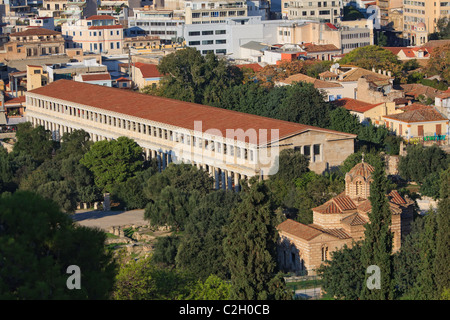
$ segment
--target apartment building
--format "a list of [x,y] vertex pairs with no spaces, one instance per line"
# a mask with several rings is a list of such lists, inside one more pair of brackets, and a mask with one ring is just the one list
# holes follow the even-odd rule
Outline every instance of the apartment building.
[[127,37],[143,36],[146,35],[159,37],[162,43],[168,43],[179,40],[183,37],[185,21],[184,20],[184,16],[171,10],[161,9],[162,10],[157,10],[149,6],[143,7],[145,8],[134,9],[133,17],[129,17],[128,22],[128,28],[126,32]]
[[[246,59],[250,57],[244,53],[242,49],[247,43],[256,42],[263,42],[267,44],[274,44],[278,43],[278,27],[287,23],[285,20],[263,20],[258,16],[253,17],[227,18],[224,23],[198,24],[186,24],[184,30],[184,37],[187,46],[194,47],[204,55],[211,51],[217,54],[225,54],[234,59]],[[300,24],[304,22],[299,20],[294,20],[291,22]],[[252,58],[251,61],[262,62]]]
[[65,22],[88,17],[97,14],[97,0],[43,0],[42,8],[41,6],[38,10],[39,17],[50,17],[54,18],[55,24],[59,25]]
[[74,22],[68,22],[63,24],[61,30],[66,42],[66,48],[80,48],[84,51],[98,53],[119,54],[123,54],[123,25],[117,24],[114,17],[105,15],[95,15],[87,18],[78,20]]
[[4,50],[0,52],[0,61],[3,60],[28,59],[43,55],[64,53],[64,39],[60,32],[55,31],[43,28],[30,28],[23,31],[10,34],[10,41],[4,45]]
[[293,23],[283,25],[278,28],[278,43],[290,43],[294,44],[311,43],[318,45],[333,45],[340,49],[344,54],[356,48],[374,44],[373,35],[373,30],[365,22],[361,22],[354,24],[342,24],[338,27],[330,23],[308,22],[309,23],[297,24]]
[[354,141],[356,135],[222,109],[124,90],[66,80],[60,80],[26,93],[27,118],[34,126],[41,125],[52,131],[53,137],[59,137],[78,128],[87,131],[93,141],[116,139],[121,136],[126,136],[135,140],[143,149],[143,153],[146,159],[156,158],[160,168],[164,169],[171,162],[181,162],[190,163],[210,173],[215,179],[215,188],[238,189],[240,181],[255,176],[266,178],[278,171],[278,153],[286,148],[299,150],[309,158],[311,170],[321,173],[341,164],[354,150]]
[[439,19],[443,17],[450,17],[450,1],[429,1],[421,0],[423,1],[403,0],[403,19],[404,27],[403,25],[404,38],[408,40],[410,45],[424,45],[428,40],[428,34],[432,33],[436,31],[436,24]]
[[282,17],[285,19],[303,19],[314,20],[336,24],[340,21],[340,17],[343,13],[343,6],[341,0],[328,1],[316,0],[281,0],[282,8]]
[[226,18],[245,17],[248,15],[248,7],[246,1],[199,1],[193,0],[191,1],[185,1],[185,20],[186,24],[201,24],[220,23],[224,23]]

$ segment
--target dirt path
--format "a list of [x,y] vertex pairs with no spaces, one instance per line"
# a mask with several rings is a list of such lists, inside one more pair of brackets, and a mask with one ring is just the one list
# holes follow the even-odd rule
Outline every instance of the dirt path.
[[134,225],[146,225],[149,223],[144,220],[144,209],[136,209],[138,210],[122,211],[100,211],[78,210],[73,216],[74,221],[75,221],[81,225],[91,227],[97,227],[107,231],[113,226]]

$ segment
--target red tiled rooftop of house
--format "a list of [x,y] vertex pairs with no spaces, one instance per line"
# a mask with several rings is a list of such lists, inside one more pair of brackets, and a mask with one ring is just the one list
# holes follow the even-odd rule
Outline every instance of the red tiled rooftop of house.
[[92,26],[87,29],[91,30],[95,30],[110,29],[121,29],[124,27],[121,25],[105,25],[103,26]]
[[90,81],[107,80],[111,80],[111,77],[109,73],[103,73],[101,74],[87,74],[81,75],[83,81]]
[[332,102],[335,106],[342,107],[350,111],[363,112],[372,109],[375,105],[358,100],[350,98],[343,98],[338,100],[332,101]]
[[156,64],[150,64],[138,62],[137,62],[133,65],[141,71],[143,77],[146,78],[159,78],[164,76],[159,72]]
[[30,28],[24,31],[13,33],[10,34],[10,37],[31,36],[38,36],[57,35],[61,35],[61,33],[56,31],[40,27],[36,27],[38,28]]
[[448,118],[444,117],[437,111],[431,107],[427,107],[425,108],[421,108],[413,110],[406,111],[402,113],[383,116],[384,118],[396,120],[408,123],[418,122],[437,121],[448,121]]
[[116,18],[112,16],[108,15],[93,15],[89,17],[85,20],[113,20],[111,19],[115,20]]
[[263,69],[263,67],[257,63],[253,63],[249,64],[242,64],[236,65],[236,67],[241,68],[247,68],[253,70],[255,72],[257,72]]
[[[190,130],[202,130],[220,136],[227,137],[227,130],[243,130],[243,133],[254,132],[256,141],[249,141],[249,135],[243,134],[239,136],[230,138],[259,145],[263,145],[271,141],[292,136],[307,131],[314,131],[341,135],[345,139],[354,139],[356,135],[285,121],[278,120],[244,113],[192,103],[134,92],[126,91],[117,88],[113,88],[80,82],[62,79],[28,92],[30,94],[42,95],[96,108],[158,122]],[[201,128],[195,125],[197,121],[201,122]],[[277,131],[272,135],[272,129]]]

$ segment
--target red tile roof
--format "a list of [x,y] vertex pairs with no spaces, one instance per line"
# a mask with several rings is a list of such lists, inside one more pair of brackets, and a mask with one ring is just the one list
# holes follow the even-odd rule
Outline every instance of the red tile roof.
[[402,113],[383,116],[385,118],[399,121],[409,123],[419,122],[436,121],[448,121],[449,119],[443,116],[437,111],[433,108],[424,108],[408,111]]
[[380,105],[381,103],[374,104],[370,104],[362,101],[350,98],[341,98],[343,99],[336,100],[332,102],[335,106],[343,107],[348,110],[351,111],[359,112],[363,113],[374,108],[375,107]]
[[87,74],[81,75],[83,81],[90,81],[107,80],[111,80],[111,77],[109,73],[103,73],[101,74]]
[[283,222],[277,226],[278,230],[289,234],[296,237],[306,240],[310,240],[322,234],[323,234],[323,232],[317,229],[304,224],[298,222],[291,219],[288,219]]
[[112,16],[108,15],[93,15],[89,17],[85,20],[109,20],[113,19],[115,20],[116,18]]
[[263,69],[263,67],[257,63],[253,63],[251,64],[244,64],[236,65],[237,67],[242,69],[243,68],[247,68],[253,70],[255,72],[257,72]]
[[110,29],[121,29],[124,27],[121,25],[106,25],[104,26],[92,26],[87,29],[91,30],[95,30]]
[[164,76],[158,71],[157,66],[156,64],[150,64],[138,62],[137,62],[133,65],[141,71],[143,77],[146,78],[160,78]]
[[36,28],[31,28],[21,32],[12,33],[11,32],[10,37],[25,36],[38,36],[57,35],[61,35],[61,33],[59,32],[44,28],[40,27]]
[[347,174],[353,177],[357,176],[361,176],[365,178],[366,179],[370,178],[372,173],[375,171],[374,167],[369,164],[365,162],[360,162],[351,169]]
[[[245,132],[255,131],[257,141],[249,141],[261,145],[278,138],[289,137],[307,131],[312,131],[337,134],[349,139],[354,139],[356,135],[285,121],[279,120],[218,108],[192,103],[134,92],[108,87],[62,79],[58,80],[40,88],[29,91],[29,93],[42,95],[71,102],[145,119],[191,130],[199,129],[193,125],[195,121],[201,121],[201,128],[203,132],[207,131],[214,134],[213,130],[218,131],[222,136],[227,137],[227,130],[236,130],[241,129]],[[249,138],[243,135],[231,138],[248,142]],[[271,137],[271,129],[278,130],[278,136]],[[267,130],[267,134],[262,130]]]

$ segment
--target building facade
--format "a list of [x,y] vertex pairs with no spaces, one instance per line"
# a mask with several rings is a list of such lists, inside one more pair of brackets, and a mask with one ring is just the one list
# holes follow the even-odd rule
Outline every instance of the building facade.
[[193,164],[209,172],[215,179],[215,187],[227,189],[238,188],[240,180],[255,176],[266,178],[278,170],[278,153],[285,148],[298,149],[310,159],[310,169],[320,173],[340,165],[354,150],[355,135],[247,114],[128,91],[67,80],[60,80],[26,93],[27,118],[34,126],[41,125],[52,132],[53,137],[60,137],[66,132],[71,132],[76,129],[82,129],[89,133],[92,140],[116,139],[121,136],[126,136],[135,140],[142,148],[147,159],[156,158],[162,170],[171,162],[184,162]]
[[95,15],[85,19],[81,19],[74,22],[70,22],[63,24],[61,30],[66,42],[66,48],[80,48],[84,51],[98,53],[119,54],[123,54],[123,43],[124,41],[123,26],[119,24],[116,24],[115,18],[111,16],[101,15],[103,16]]
[[439,19],[441,18],[450,16],[450,1],[428,1],[424,0],[420,1],[404,0],[403,3],[403,21],[404,25],[403,32],[404,32],[403,37],[409,41],[409,45],[422,45],[426,43],[428,34],[436,32],[436,25]]
[[281,0],[282,10],[282,17],[285,19],[302,19],[322,21],[323,22],[337,24],[340,20],[343,13],[343,5],[341,0],[328,1],[316,0]]
[[[371,210],[371,204],[369,198],[373,172],[374,168],[363,161],[349,171],[345,176],[345,191],[318,207],[312,208],[313,214],[313,224],[306,225],[289,219],[278,225],[279,236],[278,245],[278,260],[282,270],[311,275],[316,274],[316,270],[331,257],[330,254],[346,245],[351,248],[353,243],[364,239],[365,224],[370,222],[368,215]],[[394,189],[387,196],[392,214],[390,230],[393,234],[393,252],[397,252],[400,248],[404,237],[410,232],[413,215],[414,201],[405,196],[404,198]]]

